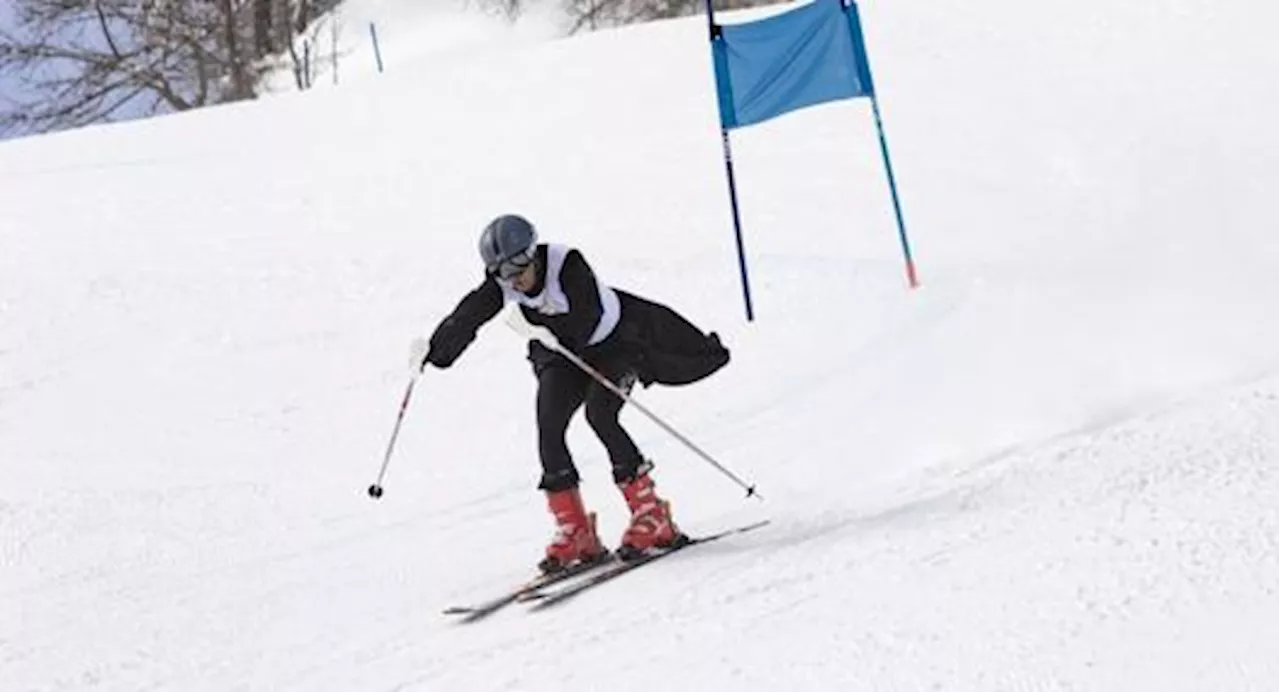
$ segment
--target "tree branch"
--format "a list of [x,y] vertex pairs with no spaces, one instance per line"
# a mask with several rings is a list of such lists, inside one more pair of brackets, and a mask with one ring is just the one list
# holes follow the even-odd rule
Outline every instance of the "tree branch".
[[94,0],[94,6],[101,31],[114,57],[118,60],[124,60],[108,27],[106,16],[102,8],[101,0]]

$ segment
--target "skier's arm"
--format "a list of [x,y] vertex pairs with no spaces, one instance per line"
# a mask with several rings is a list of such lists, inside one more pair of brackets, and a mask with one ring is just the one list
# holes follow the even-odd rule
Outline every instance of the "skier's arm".
[[443,319],[434,331],[430,339],[430,348],[424,360],[439,368],[448,368],[474,340],[477,329],[499,313],[504,301],[502,290],[491,275],[486,277],[483,283],[464,297],[450,315]]
[[559,319],[557,334],[565,347],[576,353],[580,352],[587,344],[602,314],[602,308],[597,281],[592,270],[584,258],[576,249],[566,255],[560,275],[561,286],[569,300],[570,312]]

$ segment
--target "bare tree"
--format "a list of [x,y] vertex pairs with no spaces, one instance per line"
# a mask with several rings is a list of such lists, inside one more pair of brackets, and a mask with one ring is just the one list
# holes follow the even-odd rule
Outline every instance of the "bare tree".
[[260,58],[272,53],[276,37],[273,32],[273,27],[275,23],[275,4],[270,0],[252,0],[252,10],[253,16],[252,21],[255,55]]
[[[335,84],[337,83],[338,59],[344,55],[339,47],[338,36],[341,30],[341,20],[337,13],[330,12],[323,15],[309,25],[303,23],[300,16],[295,23],[297,34],[286,46],[295,83],[299,90],[305,90],[313,86],[318,76],[327,68]],[[299,7],[299,12],[304,12],[310,5],[304,2]],[[301,53],[299,49],[299,37],[301,45]],[[326,34],[329,40],[325,42]]]
[[275,0],[277,8],[289,13],[275,20],[277,26],[283,29],[280,33],[280,43],[274,52],[287,53],[296,88],[300,90],[309,89],[326,69],[336,85],[339,59],[349,52],[340,49],[338,38],[342,27],[341,13],[336,11],[342,0],[293,0],[292,6],[288,0]]
[[[569,19],[569,33],[602,28],[695,14],[704,11],[706,0],[559,0]],[[521,15],[531,0],[479,0],[481,5],[513,19]],[[737,9],[767,4],[777,0],[713,0],[717,10]]]
[[13,0],[11,27],[0,29],[0,77],[15,77],[25,86],[25,93],[0,103],[0,133],[40,132],[157,113],[186,110],[215,103],[253,98],[269,61],[262,58],[280,51],[292,38],[294,22],[275,19],[283,11],[287,17],[292,0]]
[[508,20],[514,22],[520,17],[527,4],[526,0],[463,0],[464,5],[477,7],[484,11],[504,17]]

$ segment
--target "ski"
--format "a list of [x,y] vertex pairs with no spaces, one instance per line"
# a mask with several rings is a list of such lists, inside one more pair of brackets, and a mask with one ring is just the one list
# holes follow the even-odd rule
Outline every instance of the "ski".
[[520,599],[527,594],[551,586],[558,584],[613,563],[613,555],[606,552],[600,559],[592,562],[577,563],[562,571],[538,576],[512,589],[504,594],[476,604],[464,606],[454,606],[444,609],[443,615],[460,616],[459,622],[468,623],[484,618]]
[[691,538],[687,541],[668,548],[650,552],[628,561],[613,560],[604,564],[608,566],[566,586],[550,590],[544,590],[555,584],[544,584],[524,591],[516,596],[518,600],[532,602],[531,610],[541,610],[563,602],[588,590],[617,578],[631,571],[692,546],[708,543],[730,536],[748,532],[770,524],[768,519],[751,524],[733,528],[707,535]]

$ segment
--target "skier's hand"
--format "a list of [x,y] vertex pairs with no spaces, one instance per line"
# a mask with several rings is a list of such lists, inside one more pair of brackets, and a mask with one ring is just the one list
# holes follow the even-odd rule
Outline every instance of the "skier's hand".
[[554,351],[561,351],[562,347],[555,335],[546,327],[529,323],[518,309],[513,309],[508,312],[506,323],[516,332],[526,338],[540,342],[548,348]]
[[530,324],[528,330],[528,336],[542,343],[553,350],[561,350],[561,345],[553,333],[547,327]]
[[421,372],[425,367],[427,363],[426,359],[430,349],[430,344],[428,340],[421,337],[416,337],[411,341],[410,351],[409,368],[416,373]]

